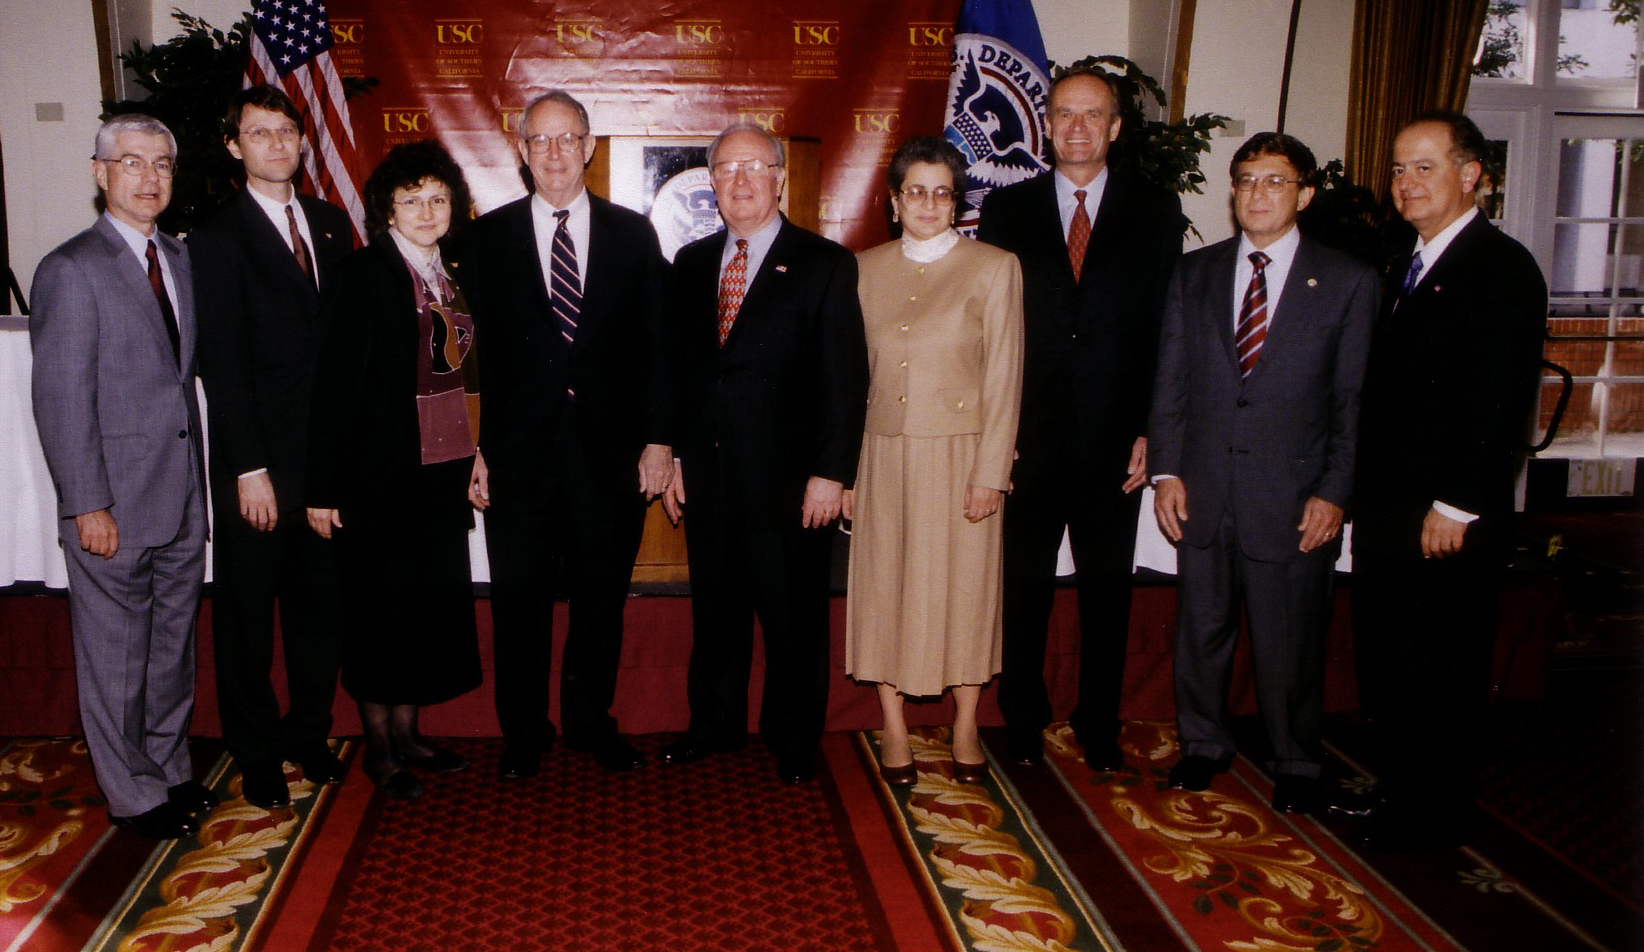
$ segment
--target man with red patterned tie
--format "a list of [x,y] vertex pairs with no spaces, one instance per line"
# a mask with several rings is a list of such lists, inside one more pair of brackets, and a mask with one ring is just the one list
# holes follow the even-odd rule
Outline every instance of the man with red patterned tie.
[[815,757],[826,714],[829,636],[828,593],[832,525],[840,513],[842,494],[854,481],[866,409],[868,362],[854,256],[840,245],[793,225],[777,211],[786,175],[782,143],[757,125],[736,124],[723,131],[707,150],[713,187],[727,229],[686,246],[676,257],[673,282],[682,379],[678,451],[680,473],[664,498],[672,518],[688,512],[687,551],[692,589],[694,638],[687,683],[692,720],[686,736],[663,750],[664,761],[682,765],[746,743],[753,620],[758,615],[767,656],[759,728],[784,783],[803,783],[815,777]]
[[[223,123],[224,147],[244,164],[245,188],[189,236],[200,322],[200,370],[208,401],[214,517],[212,630],[219,708],[225,742],[242,775],[242,795],[257,807],[274,808],[290,804],[284,761],[294,762],[312,784],[341,782],[344,769],[327,744],[340,662],[338,584],[331,548],[306,526],[304,503],[311,380],[323,331],[318,318],[320,291],[328,286],[336,265],[353,247],[352,225],[341,208],[295,190],[302,149],[302,116],[279,87],[259,84],[235,94]],[[271,680],[277,604],[289,701],[283,716]]]
[[1109,169],[1107,155],[1121,128],[1118,92],[1105,73],[1080,69],[1060,74],[1049,93],[1048,123],[1054,161],[1052,172],[989,193],[981,211],[978,238],[1016,254],[1023,269],[1025,346],[1022,402],[1010,503],[1004,510],[1003,652],[999,702],[1008,729],[1009,757],[1018,763],[1042,764],[1041,732],[1053,718],[1043,669],[1058,550],[1065,529],[1070,537],[1076,570],[1081,640],[1078,700],[1069,720],[1089,766],[1098,771],[1121,767],[1119,710],[1130,612],[1133,558],[1141,488],[1147,480],[1147,420],[1165,286],[1180,253],[1183,221],[1178,197]]
[[1232,159],[1233,208],[1240,234],[1183,257],[1171,282],[1166,304],[1149,436],[1150,466],[1155,472],[1155,518],[1177,547],[1178,567],[1174,681],[1181,759],[1168,774],[1171,787],[1204,791],[1235,754],[1225,703],[1241,617],[1248,617],[1257,698],[1272,751],[1268,766],[1276,782],[1272,803],[1279,812],[1307,813],[1314,809],[1322,763],[1323,643],[1330,615],[1333,566],[1341,546],[1339,532],[1353,486],[1359,395],[1379,293],[1376,275],[1367,265],[1302,236],[1295,222],[1315,193],[1316,162],[1310,150],[1292,136],[1265,131],[1244,142]]

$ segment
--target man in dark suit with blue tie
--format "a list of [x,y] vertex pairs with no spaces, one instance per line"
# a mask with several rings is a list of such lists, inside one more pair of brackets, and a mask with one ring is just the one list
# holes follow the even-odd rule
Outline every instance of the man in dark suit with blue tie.
[[1431,848],[1464,842],[1472,827],[1480,742],[1500,590],[1511,545],[1514,486],[1535,401],[1547,314],[1548,288],[1533,255],[1490,223],[1474,203],[1487,142],[1474,123],[1458,113],[1425,114],[1404,128],[1394,141],[1391,192],[1395,207],[1419,235],[1412,256],[1395,264],[1375,331],[1362,397],[1354,519],[1354,645],[1363,705],[1376,727],[1384,758],[1377,799],[1355,811],[1373,814],[1365,835],[1372,843],[1393,848]]
[[569,601],[569,624],[562,661],[560,710],[566,742],[614,772],[642,767],[645,758],[621,737],[611,714],[623,635],[623,614],[647,504],[672,480],[672,352],[665,317],[667,267],[653,229],[644,217],[587,192],[583,175],[597,145],[583,104],[556,89],[538,97],[522,112],[518,151],[533,184],[533,194],[492,211],[474,222],[461,264],[461,285],[471,306],[481,355],[481,452],[488,471],[470,495],[485,512],[495,644],[496,706],[506,746],[498,767],[502,778],[534,777],[557,732],[548,717],[552,613],[555,594],[563,587]]
[[[353,246],[352,225],[341,208],[295,191],[302,146],[302,116],[279,88],[260,84],[236,94],[224,122],[224,147],[245,166],[246,187],[189,236],[200,325],[200,368],[210,424],[214,525],[212,631],[219,706],[225,742],[242,774],[242,794],[252,804],[271,809],[291,803],[283,761],[297,762],[311,784],[340,783],[345,771],[327,744],[340,660],[338,585],[331,550],[307,527],[303,508],[310,395],[321,330],[317,315],[320,297],[337,263]],[[274,644],[273,617],[277,602],[289,703],[283,717],[270,679]]]
[[999,702],[1008,730],[1009,757],[1020,763],[1042,763],[1041,733],[1053,717],[1043,670],[1058,550],[1066,528],[1076,568],[1080,634],[1078,700],[1069,720],[1088,765],[1099,771],[1121,767],[1119,711],[1129,622],[1135,537],[1142,487],[1147,479],[1147,421],[1166,283],[1180,253],[1183,221],[1178,197],[1108,168],[1108,149],[1121,130],[1118,92],[1110,79],[1097,71],[1071,70],[1058,77],[1049,94],[1048,123],[1054,161],[1053,172],[991,192],[982,207],[977,238],[1016,254],[1022,266],[1024,294],[1024,381],[1010,504],[1004,510],[1003,652]]
[[759,730],[785,783],[810,781],[826,714],[829,637],[828,581],[833,523],[840,513],[843,490],[853,485],[866,413],[868,362],[854,256],[840,245],[795,226],[777,211],[786,175],[782,143],[759,126],[738,123],[723,131],[707,150],[713,186],[726,229],[682,248],[675,260],[673,287],[681,354],[680,472],[664,499],[673,519],[688,511],[687,544],[693,603],[693,644],[687,681],[691,716],[688,734],[664,750],[667,763],[688,763],[745,745],[754,618],[762,625],[766,661]]
[[195,316],[189,257],[182,243],[158,230],[156,220],[170,202],[176,143],[166,125],[146,115],[124,114],[108,119],[98,131],[92,170],[107,209],[94,225],[48,253],[36,270],[30,328],[33,410],[58,501],[59,534],[66,561],[80,716],[95,774],[113,822],[154,838],[178,838],[195,834],[218,798],[193,779],[186,734],[194,702],[194,639],[207,533],[200,422],[195,390]]
[[1236,749],[1227,722],[1226,697],[1241,614],[1247,617],[1260,712],[1271,744],[1275,810],[1302,814],[1314,808],[1322,765],[1323,644],[1330,612],[1333,565],[1340,550],[1339,532],[1353,486],[1360,390],[1379,290],[1371,267],[1302,236],[1295,223],[1315,192],[1316,160],[1304,144],[1289,135],[1268,132],[1255,135],[1235,152],[1230,167],[1239,235],[1184,256],[1171,282],[1165,310],[1149,437],[1150,467],[1155,473],[1155,515],[1163,533],[1178,546],[1178,586],[1174,678],[1181,760],[1169,771],[1170,786],[1197,792],[1228,765]]

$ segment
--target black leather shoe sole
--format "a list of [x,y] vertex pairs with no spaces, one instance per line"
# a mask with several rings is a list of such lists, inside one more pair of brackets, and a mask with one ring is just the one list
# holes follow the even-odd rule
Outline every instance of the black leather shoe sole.
[[109,819],[114,825],[129,829],[147,838],[159,840],[183,838],[197,834],[200,829],[199,821],[174,802],[167,802],[138,815],[121,817],[109,813]]
[[614,772],[622,772],[634,770],[644,767],[646,763],[645,756],[621,738],[612,738],[603,742],[588,745],[568,744],[571,748],[588,754],[604,769]]
[[1226,771],[1231,764],[1227,761],[1223,761],[1196,755],[1182,757],[1169,771],[1167,781],[1170,788],[1194,792],[1198,792],[1209,788],[1215,775]]
[[782,783],[792,785],[802,785],[814,780],[817,773],[814,756],[806,754],[801,756],[779,757],[777,764],[777,776]]
[[327,745],[310,750],[305,750],[292,758],[300,767],[305,779],[314,784],[332,784],[341,783],[346,775],[346,768]]

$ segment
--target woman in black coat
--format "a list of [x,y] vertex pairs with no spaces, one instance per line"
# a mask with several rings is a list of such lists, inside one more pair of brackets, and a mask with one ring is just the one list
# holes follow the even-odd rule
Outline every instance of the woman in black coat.
[[483,465],[475,453],[478,419],[473,328],[451,270],[440,254],[453,226],[469,219],[469,195],[460,170],[442,146],[431,140],[395,146],[369,178],[363,191],[371,243],[342,261],[320,311],[326,331],[312,399],[308,518],[315,531],[335,544],[342,590],[344,630],[342,685],[357,701],[366,734],[365,772],[389,796],[419,797],[423,785],[409,768],[451,772],[468,766],[461,756],[431,744],[417,731],[419,707],[449,700],[481,685],[467,538],[473,519],[466,492]]

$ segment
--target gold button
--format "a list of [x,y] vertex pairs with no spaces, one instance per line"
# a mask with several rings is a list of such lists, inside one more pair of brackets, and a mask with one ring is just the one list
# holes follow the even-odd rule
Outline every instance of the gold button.
[[964,401],[960,399],[957,403],[957,409],[964,409]]
[[909,300],[911,301],[917,301],[917,295],[910,295]]
[[902,368],[906,368],[908,366],[908,362],[904,360],[900,363],[900,367]]
[[902,403],[906,403],[906,396],[904,395],[899,397],[899,402]]
[[925,273],[926,268],[924,266],[921,266],[917,269],[917,273],[921,274]]
[[909,329],[909,325],[905,324],[901,326],[900,330],[904,331],[908,331]]

